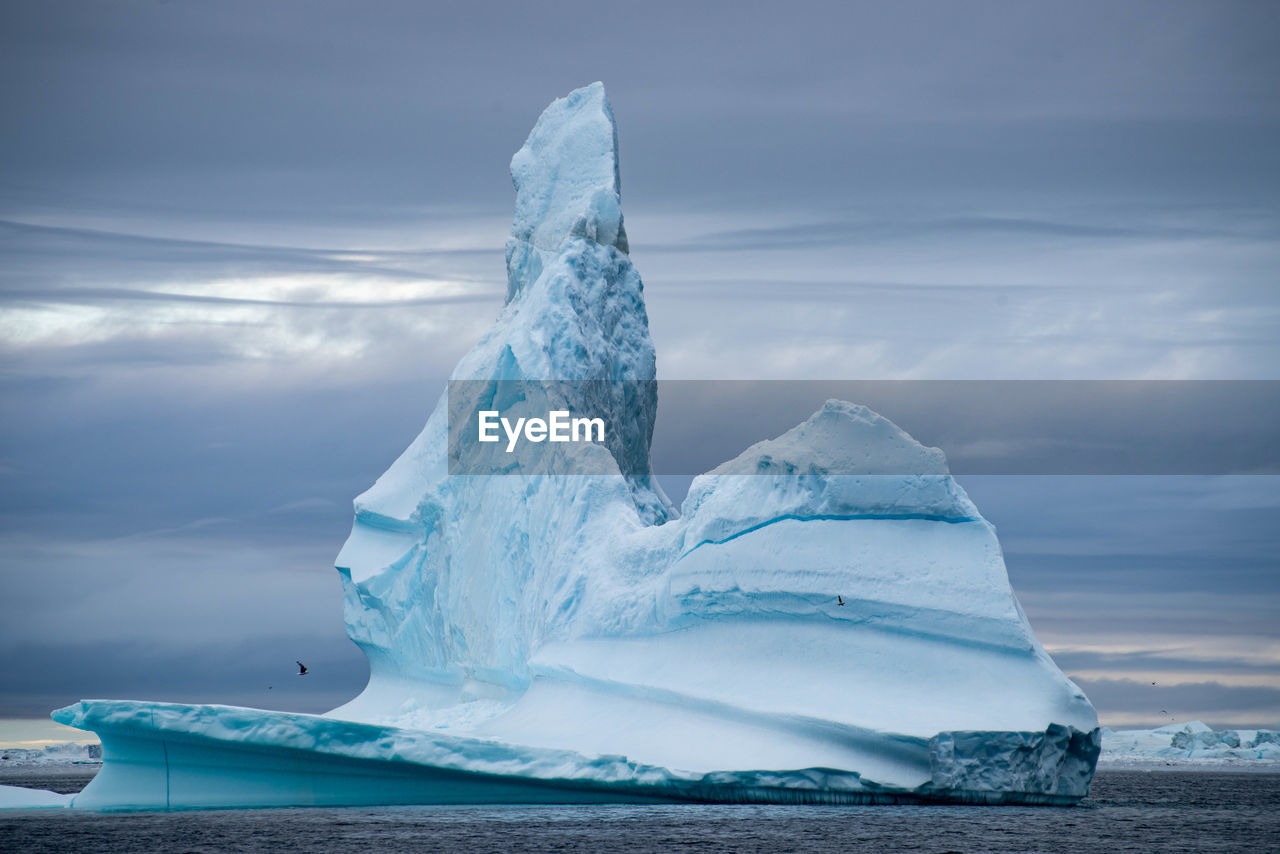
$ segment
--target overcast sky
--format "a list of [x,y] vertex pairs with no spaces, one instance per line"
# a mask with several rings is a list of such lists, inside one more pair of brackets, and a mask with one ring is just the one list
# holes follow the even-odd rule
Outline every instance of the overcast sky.
[[[0,716],[35,716],[85,696],[231,702],[321,712],[363,687],[364,659],[344,637],[334,556],[350,528],[350,503],[417,433],[453,365],[493,320],[506,289],[502,253],[514,198],[506,166],[544,106],[577,86],[604,80],[619,124],[626,227],[642,277],[663,379],[1075,379],[1280,380],[1280,5],[1260,2],[998,3],[198,3],[174,2],[7,3],[0,17]],[[1280,725],[1280,483],[1275,476],[982,477],[961,480],[1001,534],[1012,581],[1037,633],[1112,725],[1161,723],[1160,709],[1217,723]],[[308,681],[290,676],[295,657],[312,667]]]

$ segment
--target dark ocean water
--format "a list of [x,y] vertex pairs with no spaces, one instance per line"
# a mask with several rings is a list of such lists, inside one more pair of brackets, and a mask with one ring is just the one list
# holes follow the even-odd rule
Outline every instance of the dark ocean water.
[[[979,852],[1273,852],[1280,851],[1280,774],[1106,771],[1097,774],[1090,798],[1071,808],[904,806],[830,807],[705,806],[378,807],[93,814],[58,810],[0,813],[0,851],[9,852],[352,852],[657,852],[837,852],[862,851]],[[3,782],[75,791],[92,776],[34,772],[28,777]]]

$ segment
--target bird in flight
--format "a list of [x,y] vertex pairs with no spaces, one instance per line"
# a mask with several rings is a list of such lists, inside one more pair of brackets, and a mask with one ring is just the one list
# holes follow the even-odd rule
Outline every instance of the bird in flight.
[[838,594],[837,598],[838,602],[838,605],[841,606],[845,605],[845,603],[840,595]]
[[301,661],[297,661],[299,668],[298,676],[304,676],[308,674],[308,669]]

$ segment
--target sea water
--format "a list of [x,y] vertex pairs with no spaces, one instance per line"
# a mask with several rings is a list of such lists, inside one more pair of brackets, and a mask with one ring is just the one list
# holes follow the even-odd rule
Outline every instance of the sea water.
[[[829,852],[902,850],[936,852],[1086,852],[1135,850],[1169,852],[1280,851],[1280,774],[1193,772],[1102,771],[1096,776],[1090,796],[1075,807],[873,806],[829,807],[681,805],[647,806],[428,806],[106,813],[54,810],[0,813],[0,852],[262,851],[289,852],[513,852],[536,851],[591,852],[695,851],[700,852]],[[5,779],[4,783],[75,792],[91,775],[33,769],[27,777]]]

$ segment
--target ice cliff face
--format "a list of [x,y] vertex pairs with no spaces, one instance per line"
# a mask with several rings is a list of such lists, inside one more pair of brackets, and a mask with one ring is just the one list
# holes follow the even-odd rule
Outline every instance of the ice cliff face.
[[[1038,645],[1010,589],[995,532],[947,471],[945,459],[865,407],[831,400],[807,421],[695,480],[678,518],[645,476],[544,474],[579,470],[568,451],[520,476],[452,477],[447,474],[448,405],[443,399],[417,440],[358,502],[353,534],[337,560],[346,590],[350,636],[369,654],[373,675],[364,695],[331,715],[586,753],[621,753],[639,762],[706,772],[817,767],[850,769],[872,779],[915,788],[931,780],[927,755],[893,740],[946,737],[949,754],[973,732],[1045,733],[1052,724],[1082,734],[1096,729],[1094,709]],[[616,129],[603,87],[596,83],[550,105],[512,162],[517,211],[507,246],[508,302],[493,328],[457,366],[455,380],[652,380],[656,369],[639,276],[630,262],[620,206]],[[611,455],[618,471],[647,473],[656,399],[569,401],[624,414],[632,429],[606,446],[591,446],[574,453]],[[1078,765],[1091,770],[1097,738],[1076,745]],[[546,411],[545,385],[530,384],[528,411]],[[475,392],[498,407],[498,383]]]
[[[639,275],[630,261],[622,216],[615,124],[603,87],[595,83],[551,104],[511,163],[517,209],[507,247],[508,299],[493,327],[454,370],[458,394],[443,395],[420,435],[356,503],[352,533],[335,562],[343,580],[347,631],[370,659],[371,679],[361,696],[323,717],[212,707],[89,700],[55,714],[102,735],[106,766],[76,804],[190,806],[315,803],[558,801],[649,799],[829,803],[928,800],[986,803],[1071,803],[1085,794],[1099,753],[1093,707],[1039,646],[1011,590],[995,532],[948,472],[943,456],[864,407],[832,400],[802,424],[695,479],[678,515],[651,479],[649,452],[656,410],[655,365]],[[562,409],[604,415],[620,428],[600,444],[544,445],[515,459],[496,446],[471,446],[467,474],[450,474],[451,434],[468,423],[450,414],[489,407],[517,417]]]

